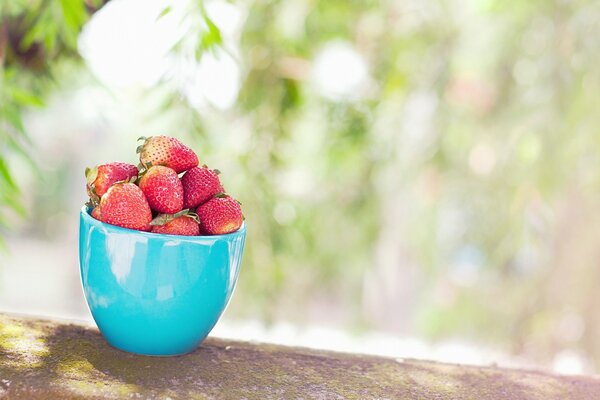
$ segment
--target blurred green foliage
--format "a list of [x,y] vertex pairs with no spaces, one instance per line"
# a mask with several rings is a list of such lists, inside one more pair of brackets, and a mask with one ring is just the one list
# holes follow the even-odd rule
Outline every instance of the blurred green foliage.
[[16,152],[35,166],[35,162],[30,158],[28,150],[32,144],[24,127],[22,114],[25,109],[44,107],[44,98],[53,86],[52,65],[57,61],[77,55],[77,37],[81,28],[88,18],[86,3],[90,11],[101,5],[101,1],[64,0],[58,1],[37,0],[33,1],[18,0],[0,3],[0,169],[0,229],[7,227],[8,214],[12,211],[24,217],[26,213],[20,198],[19,186],[14,179],[7,161],[7,155],[11,152]]
[[[249,221],[262,221],[255,231],[249,257],[256,272],[243,283],[257,300],[270,294],[265,303],[256,302],[256,312],[272,309],[280,315],[300,303],[303,310],[341,298],[365,322],[394,329],[416,331],[434,338],[454,335],[509,345],[513,351],[547,359],[561,348],[575,349],[600,361],[600,322],[595,304],[600,304],[598,290],[583,281],[599,282],[600,136],[598,45],[600,3],[587,1],[375,2],[334,1],[307,3],[298,2],[253,2],[244,29],[241,48],[247,74],[239,101],[241,112],[253,118],[255,148],[249,149],[245,169],[253,188]],[[314,60],[322,46],[337,39],[350,42],[367,61],[373,84],[360,101],[325,101],[301,72],[286,68],[292,60]],[[303,196],[282,194],[277,174],[304,169],[312,173],[310,191]],[[283,204],[296,210],[295,218],[283,224],[272,215]],[[287,26],[296,22],[301,28],[290,34]],[[294,4],[300,12],[284,19]]]
[[[240,178],[229,178],[243,205],[250,232],[243,277],[231,312],[236,315],[259,315],[267,319],[329,320],[357,328],[368,326],[422,334],[432,338],[458,336],[502,345],[514,352],[546,360],[562,348],[578,351],[600,363],[600,316],[598,312],[600,272],[600,112],[600,40],[600,3],[592,1],[347,1],[247,1],[237,5],[248,12],[240,38],[238,59],[244,80],[234,109],[206,117],[197,112],[165,80],[155,89],[168,92],[161,108],[165,115],[180,115],[178,128],[194,133],[208,155],[223,144],[223,132],[235,136],[230,120],[249,125],[250,137],[238,136],[244,147],[235,153]],[[87,2],[63,0],[25,9],[25,1],[2,7],[3,21],[22,15],[28,29],[22,42],[23,52],[32,46],[43,48],[43,61],[29,65],[3,51],[0,168],[0,224],[6,206],[20,212],[17,188],[4,157],[8,153],[29,148],[20,115],[24,108],[41,106],[53,85],[52,66],[75,54],[77,33],[94,7]],[[316,60],[329,44],[341,42],[355,50],[365,62],[368,76],[355,95],[327,96],[313,76]],[[198,35],[197,57],[228,45],[201,5],[193,10],[205,23]]]

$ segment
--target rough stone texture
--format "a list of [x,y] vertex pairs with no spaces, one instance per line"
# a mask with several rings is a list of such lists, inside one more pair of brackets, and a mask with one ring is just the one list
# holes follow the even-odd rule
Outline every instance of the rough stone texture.
[[410,360],[395,360],[378,357],[344,354],[270,345],[228,341],[209,338],[192,354],[175,357],[151,357],[128,354],[110,347],[101,337],[97,330],[86,326],[0,315],[0,398],[23,399],[133,398],[170,399],[414,399],[423,400],[470,399],[476,400],[533,399],[600,399],[600,377],[563,377],[540,372],[471,367]]

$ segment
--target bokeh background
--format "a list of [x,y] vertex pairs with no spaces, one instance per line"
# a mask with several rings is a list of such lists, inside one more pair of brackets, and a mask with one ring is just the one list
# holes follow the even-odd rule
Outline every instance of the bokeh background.
[[600,372],[600,2],[556,0],[510,1],[492,0],[293,0],[279,1],[13,0],[0,3],[0,231],[4,248],[0,254],[0,310],[79,319],[90,319],[80,288],[77,255],[78,210],[85,201],[84,167],[109,161],[135,162],[136,137],[163,133],[176,136],[197,150],[202,163],[221,169],[224,186],[242,202],[250,232],[238,288],[216,335],[457,362],[534,366],[566,373]]

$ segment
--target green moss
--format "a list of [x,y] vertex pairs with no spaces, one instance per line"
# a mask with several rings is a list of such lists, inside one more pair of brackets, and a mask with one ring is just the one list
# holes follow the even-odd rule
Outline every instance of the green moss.
[[9,319],[0,315],[0,349],[4,355],[0,360],[0,365],[9,366],[14,369],[23,370],[40,367],[43,359],[48,353],[48,349],[46,345],[44,331]]
[[63,387],[67,390],[83,395],[98,392],[105,394],[113,395],[117,397],[135,393],[140,389],[136,385],[126,384],[95,369],[88,360],[71,360],[60,362],[56,369],[57,376],[54,383]]

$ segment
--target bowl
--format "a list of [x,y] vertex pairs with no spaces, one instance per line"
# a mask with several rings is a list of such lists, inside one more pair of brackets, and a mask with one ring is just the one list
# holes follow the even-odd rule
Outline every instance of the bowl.
[[158,234],[127,229],[103,223],[91,217],[89,208],[83,207],[80,213],[79,251],[81,280],[86,300],[92,315],[100,331],[110,345],[125,351],[144,355],[165,356],[183,354],[194,350],[209,333],[224,311],[234,290],[238,276],[246,237],[246,224],[232,234],[209,236],[182,236]]

